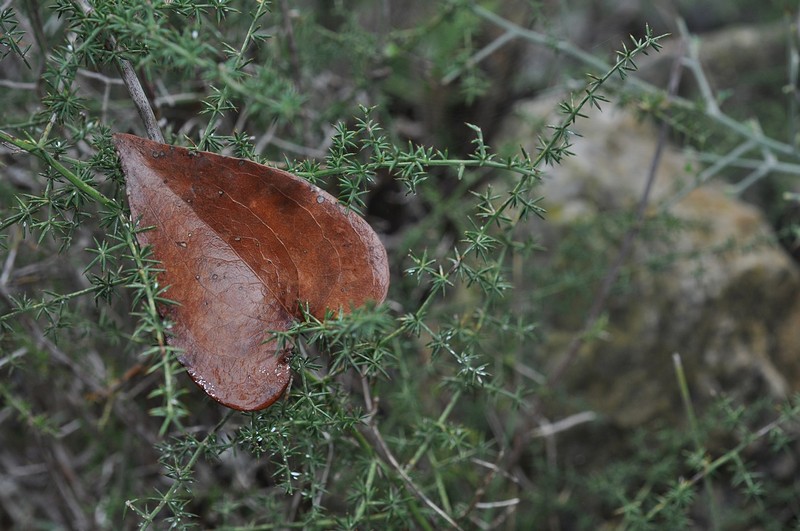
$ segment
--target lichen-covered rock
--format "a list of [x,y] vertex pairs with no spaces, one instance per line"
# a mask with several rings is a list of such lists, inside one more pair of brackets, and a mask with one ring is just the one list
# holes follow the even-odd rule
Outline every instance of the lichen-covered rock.
[[[672,354],[680,353],[694,397],[699,400],[722,392],[748,399],[761,396],[778,398],[800,390],[800,273],[796,264],[775,241],[772,230],[759,210],[727,194],[723,183],[694,186],[689,162],[675,147],[665,147],[642,231],[622,273],[623,282],[607,305],[609,321],[603,338],[586,343],[564,382],[594,410],[607,414],[621,426],[634,426],[663,415],[681,414]],[[580,255],[565,259],[563,248],[579,231],[608,225],[607,220],[626,211],[632,214],[641,197],[657,142],[655,128],[628,111],[608,105],[600,112],[593,110],[575,126],[574,156],[549,169],[540,191],[549,212],[547,220],[530,229],[542,234],[549,251],[540,258],[544,265],[564,271],[587,271]],[[552,318],[547,348],[551,360],[558,359],[582,324],[596,290],[597,282],[584,287],[583,304]],[[532,101],[519,106],[515,117],[506,124],[505,137],[518,145],[523,138],[537,138],[529,128],[545,120],[553,122],[554,99]],[[618,251],[625,228],[621,223],[617,232],[599,230],[583,242],[587,261],[599,255],[609,263]]]

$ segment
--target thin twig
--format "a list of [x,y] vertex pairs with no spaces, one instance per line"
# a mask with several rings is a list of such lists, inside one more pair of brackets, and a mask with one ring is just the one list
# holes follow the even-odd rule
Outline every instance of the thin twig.
[[7,364],[12,362],[16,359],[25,355],[28,353],[28,349],[24,347],[15,350],[15,351],[10,354],[0,359],[0,369]]
[[379,455],[396,470],[407,486],[409,490],[452,526],[457,529],[461,529],[455,521],[442,509],[426,496],[418,486],[413,481],[391,452],[381,434],[375,422],[375,414],[377,410],[378,401],[372,398],[367,379],[364,375],[360,375],[365,403],[368,413],[367,420],[365,424],[371,435],[374,442],[379,448]]
[[11,236],[11,243],[7,245],[8,254],[3,264],[2,273],[0,273],[0,287],[5,288],[8,284],[11,275],[13,270],[20,245],[23,239],[22,229],[17,224]]
[[374,422],[371,422],[367,427],[373,439],[377,445],[384,459],[398,474],[411,492],[421,500],[452,527],[460,530],[461,528],[451,516],[449,515],[427,496],[414,482],[405,471],[392,453]]
[[[728,158],[728,155],[722,156],[709,153],[702,153],[696,152],[691,155],[700,162],[716,164],[718,162],[722,161],[726,167],[745,169],[757,169],[764,165],[764,160],[741,158],[734,160],[722,160]],[[800,164],[795,164],[783,162],[775,162],[772,170],[796,176],[800,176]],[[705,175],[705,171],[700,174],[700,178]],[[701,184],[700,180],[697,184]]]
[[[790,95],[788,113],[788,135],[789,142],[796,146],[800,146],[800,139],[797,134],[798,97],[800,99],[800,50],[798,50],[798,44],[800,41],[800,25],[800,9],[798,9],[793,26],[795,31],[787,31],[787,59],[788,81],[787,86],[790,91]],[[787,17],[790,27],[792,27],[791,17]]]
[[2,79],[0,82],[0,87],[3,87],[18,90],[23,90],[34,91],[37,87],[37,83],[21,82],[12,80],[8,80]]
[[68,510],[71,526],[77,529],[89,529],[89,520],[87,516],[86,500],[85,492],[82,497],[79,492],[80,482],[76,480],[76,474],[71,465],[72,459],[68,456],[66,451],[63,447],[57,450],[62,444],[53,438],[44,439],[40,434],[36,434],[36,439],[40,447],[41,454],[48,465],[48,472],[55,487],[55,491],[59,494],[64,507]]
[[[485,475],[478,488],[467,506],[458,517],[459,520],[462,520],[468,516],[475,508],[479,508],[481,505],[480,499],[485,495],[486,491],[498,472],[504,472],[497,464],[489,463],[473,459],[472,462],[481,466],[486,466],[490,470],[489,474]],[[502,462],[505,453],[501,451],[497,458],[498,463]]]
[[755,169],[745,177],[735,184],[730,186],[726,187],[726,191],[732,195],[737,196],[741,195],[744,191],[769,174],[774,170],[778,160],[772,151],[762,147],[761,150],[763,158],[763,162],[759,167]]
[[[699,47],[700,43],[698,38],[691,36],[683,19],[679,18],[677,24],[681,38],[683,43],[687,43],[688,57],[682,57],[683,64],[691,70],[699,87],[705,107],[706,113],[710,116],[714,117],[720,115],[721,111],[713,94],[710,84],[700,61]],[[679,53],[679,57],[684,54]]]
[[512,507],[517,505],[521,502],[520,498],[511,498],[511,499],[499,501],[491,502],[482,502],[477,504],[475,508],[482,509],[490,509],[502,507]]
[[543,423],[539,428],[533,429],[530,436],[534,438],[541,437],[551,437],[560,432],[568,430],[576,426],[584,423],[591,422],[597,419],[597,414],[591,411],[587,411],[572,415],[558,421],[551,423]]
[[157,142],[164,143],[165,141],[152,109],[142,86],[138,79],[131,63],[125,59],[118,59],[118,67],[134,104],[140,116],[144,123],[148,138]]
[[[742,161],[740,157],[756,147],[756,143],[748,139],[723,156],[715,156],[713,163],[702,171],[692,182],[688,183],[678,192],[662,203],[660,209],[664,211],[668,210],[687,196],[700,185],[704,184],[711,179],[721,171],[727,167],[735,165]],[[699,153],[698,158],[704,156]],[[763,163],[759,161],[758,167]],[[800,171],[800,165],[797,170]]]
[[274,136],[272,136],[269,142],[282,150],[292,152],[304,157],[318,159],[324,159],[326,152],[323,150],[307,146],[303,146]]
[[328,451],[325,466],[319,478],[319,488],[312,501],[313,508],[314,507],[322,510],[321,502],[326,491],[334,459],[335,451],[333,440],[329,433],[323,431],[323,438],[327,441]]
[[456,79],[467,69],[475,66],[508,43],[515,39],[516,35],[510,31],[506,31],[497,38],[470,57],[463,66],[457,67],[442,78],[441,84],[445,86],[450,84]]

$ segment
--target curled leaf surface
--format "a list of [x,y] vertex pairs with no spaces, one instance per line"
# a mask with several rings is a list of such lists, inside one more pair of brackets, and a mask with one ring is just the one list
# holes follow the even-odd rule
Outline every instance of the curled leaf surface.
[[168,145],[125,134],[113,135],[125,175],[132,220],[148,230],[137,232],[139,244],[152,247],[153,257],[163,265],[157,281],[168,288],[162,296],[178,304],[162,304],[158,311],[173,324],[167,341],[182,351],[179,358],[195,382],[216,400],[232,408],[250,411],[268,407],[282,394],[289,382],[288,352],[280,350],[268,331],[285,330],[300,316],[300,304],[307,304],[310,312],[321,319],[327,309],[346,311],[369,300],[383,302],[388,288],[389,276],[386,251],[375,233],[364,220],[338,203],[334,197],[308,182],[289,173],[250,161]]

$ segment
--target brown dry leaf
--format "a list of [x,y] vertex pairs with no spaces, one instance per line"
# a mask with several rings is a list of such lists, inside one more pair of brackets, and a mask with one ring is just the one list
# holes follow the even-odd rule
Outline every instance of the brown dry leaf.
[[386,251],[373,230],[363,219],[340,205],[334,197],[304,180],[286,172],[244,160],[167,145],[126,134],[113,135],[126,177],[132,219],[142,227],[155,227],[136,235],[141,246],[152,245],[153,257],[163,265],[157,281],[168,288],[163,296],[179,304],[160,306],[161,315],[173,323],[168,342],[183,351],[179,358],[195,381],[213,398],[231,408],[250,411],[268,407],[282,394],[289,382],[288,352],[280,351],[274,341],[268,341],[268,330],[286,330],[300,314],[299,303],[308,303],[311,314],[321,318],[327,309],[346,310],[370,300],[382,302],[388,289],[389,275]]

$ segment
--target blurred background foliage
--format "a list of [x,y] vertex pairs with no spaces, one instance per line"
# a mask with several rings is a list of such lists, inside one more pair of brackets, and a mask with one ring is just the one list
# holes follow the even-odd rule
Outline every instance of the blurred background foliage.
[[[640,228],[629,204],[582,219],[553,241],[545,236],[562,214],[541,212],[538,181],[571,146],[561,116],[527,119],[524,136],[508,130],[524,101],[596,90],[602,109],[631,108],[642,123],[669,123],[669,142],[699,156],[685,165],[690,189],[706,167],[746,142],[767,139],[778,164],[736,194],[762,212],[788,252],[797,259],[798,9],[794,1],[433,0],[119,1],[17,0],[0,5],[2,271],[0,275],[0,529],[262,529],[283,528],[682,529],[800,529],[797,439],[800,377],[783,395],[721,393],[694,400],[696,366],[687,360],[688,380],[668,356],[659,361],[673,386],[660,413],[637,423],[604,408],[587,392],[597,378],[631,377],[602,357],[587,374],[554,375],[568,342],[579,337],[589,352],[605,341],[623,307],[639,295],[639,270],[666,271],[678,261],[669,251],[691,223],[669,214],[648,217]],[[155,274],[125,223],[124,183],[110,139],[111,132],[146,133],[116,66],[119,58],[131,60],[168,142],[281,165],[318,182],[362,211],[388,247],[393,283],[386,305],[321,322],[308,318],[284,337],[297,345],[292,386],[287,396],[263,413],[230,412],[201,393],[158,342],[167,332],[147,304]],[[640,239],[663,247],[623,268],[601,313],[582,328],[624,239],[635,226]],[[672,64],[692,47],[698,41],[711,100],[696,76],[684,75],[675,95],[666,93]],[[638,51],[634,83],[615,76],[601,86],[591,84],[613,66],[623,45]],[[716,179],[736,187],[754,173],[744,163]],[[797,300],[796,282],[786,281],[785,302],[771,307],[778,314]],[[631,41],[650,41],[645,26],[663,38],[661,53]],[[75,187],[83,182],[114,201],[108,205]],[[518,185],[517,204],[497,212]],[[560,134],[561,141],[548,147],[535,140]],[[630,410],[644,405],[625,397]],[[711,112],[716,104],[730,121]]]

